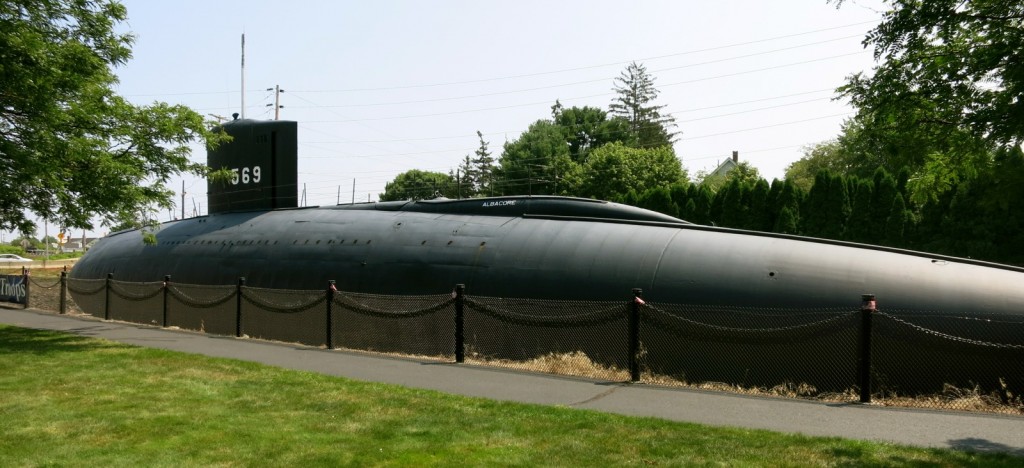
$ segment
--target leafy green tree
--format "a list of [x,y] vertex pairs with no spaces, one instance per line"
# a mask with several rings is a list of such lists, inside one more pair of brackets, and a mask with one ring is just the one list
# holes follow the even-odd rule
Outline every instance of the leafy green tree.
[[1017,147],[1024,137],[1024,102],[1019,97],[1024,94],[1024,36],[1021,32],[1024,10],[1020,2],[996,0],[890,0],[891,10],[885,12],[881,23],[866,35],[864,45],[874,48],[875,59],[881,62],[870,76],[858,73],[850,77],[843,92],[861,112],[911,117],[911,125],[961,129],[1003,147]]
[[559,106],[553,112],[553,121],[561,130],[569,149],[572,160],[582,165],[587,160],[591,150],[612,142],[621,142],[634,147],[635,136],[631,133],[629,121],[621,117],[609,117],[606,111],[593,107],[573,107],[566,109]]
[[600,199],[613,199],[624,194],[630,190],[640,193],[656,187],[668,187],[687,178],[680,162],[670,147],[644,148],[631,148],[617,142],[602,146],[592,151],[588,160],[582,168],[579,195],[585,197],[592,197]]
[[[499,160],[500,166],[496,171],[496,178],[500,183],[500,192],[505,195],[526,194],[575,194],[572,184],[578,181],[579,164],[573,160],[561,128],[550,120],[537,120],[516,140],[505,143],[503,153]],[[561,183],[562,179],[568,179],[570,183]]]
[[791,181],[805,191],[809,191],[813,184],[817,173],[824,171],[847,175],[851,174],[851,165],[841,143],[836,139],[804,147],[803,151],[804,157],[790,164],[786,169],[785,180]]
[[868,165],[880,166],[895,174],[905,165],[911,172],[908,201],[920,205],[983,171],[997,150],[1018,147],[1024,136],[1024,53],[1024,35],[1020,33],[1024,12],[1019,2],[992,0],[940,0],[918,1],[889,1],[891,9],[884,14],[882,22],[865,37],[864,45],[872,48],[878,64],[870,74],[858,73],[850,76],[840,91],[857,109],[858,132],[849,139],[847,146],[857,153],[872,159]]
[[441,196],[452,198],[458,197],[456,182],[452,175],[438,172],[416,170],[414,169],[398,174],[393,181],[386,184],[384,193],[379,194],[380,201],[385,201],[431,199]]
[[707,173],[703,171],[698,173],[696,178],[695,183],[708,186],[714,192],[718,191],[719,189],[734,179],[746,184],[752,184],[761,179],[758,169],[750,164],[748,161],[742,161],[724,175]]
[[128,15],[124,6],[114,1],[43,0],[6,2],[0,10],[0,126],[0,229],[32,230],[34,224],[26,214],[30,213],[64,227],[91,229],[94,216],[109,224],[136,220],[139,210],[152,205],[172,207],[173,192],[164,185],[173,176],[185,171],[202,174],[206,168],[189,160],[189,143],[196,140],[219,141],[201,115],[183,106],[158,103],[142,106],[133,105],[113,91],[118,81],[114,69],[131,59],[132,35],[118,31]]
[[674,118],[670,115],[663,115],[664,105],[653,104],[659,93],[654,86],[654,79],[642,64],[631,62],[615,81],[614,91],[616,95],[609,107],[611,115],[624,118],[628,122],[630,132],[634,137],[635,143],[638,147],[647,148],[671,146],[676,134],[669,130],[675,126]]

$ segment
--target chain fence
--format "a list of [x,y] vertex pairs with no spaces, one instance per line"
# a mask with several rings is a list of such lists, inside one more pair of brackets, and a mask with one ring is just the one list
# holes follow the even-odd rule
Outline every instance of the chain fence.
[[466,298],[465,333],[465,353],[467,362],[527,371],[579,376],[597,379],[621,381],[628,379],[628,355],[626,321],[627,302],[562,301],[481,297]]
[[160,326],[163,326],[164,282],[145,282],[139,283],[111,280],[109,286],[110,296],[109,319]]
[[455,300],[449,295],[392,296],[338,292],[332,298],[332,331],[333,345],[340,348],[385,353],[393,353],[437,359],[452,359],[455,353]]
[[170,283],[167,288],[168,293],[166,326],[184,329],[202,331],[207,333],[223,335],[238,335],[237,323],[238,309],[238,287],[233,285],[194,285]]
[[858,359],[858,311],[835,309],[787,309],[723,307],[647,303],[640,309],[640,352],[641,380],[647,383],[736,391],[743,393],[839,400],[855,399],[856,372]]
[[325,290],[281,290],[232,285],[213,286],[157,282],[135,283],[110,279],[32,278],[29,302],[32,306],[59,310],[61,288],[66,288],[65,308],[74,312],[76,303],[87,313],[102,318],[307,345],[401,355],[423,359],[442,360],[611,381],[718,390],[753,395],[793,397],[838,402],[870,401],[874,404],[992,412],[1024,416],[1024,315],[988,315],[968,311],[958,314],[880,308],[850,309],[789,309],[656,303],[629,296],[620,301],[571,301],[469,296],[461,286],[452,294],[417,296],[389,296]]
[[246,287],[242,289],[242,302],[240,314],[242,318],[241,327],[242,335],[254,338],[303,344],[313,346],[326,346],[326,326],[325,312],[326,296],[324,290],[293,290]]
[[983,410],[993,408],[1015,408],[1024,412],[1024,317],[1002,316],[953,316],[926,312],[899,310],[881,310],[873,322],[872,371],[873,388],[881,400],[964,410]]

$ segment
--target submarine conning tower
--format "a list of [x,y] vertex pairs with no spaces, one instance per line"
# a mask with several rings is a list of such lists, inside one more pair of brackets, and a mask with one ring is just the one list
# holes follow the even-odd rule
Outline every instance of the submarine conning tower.
[[211,170],[227,169],[232,172],[230,180],[208,180],[208,202],[210,214],[240,211],[267,210],[297,207],[297,121],[260,121],[237,118],[218,127],[213,131],[223,131],[232,138],[230,142],[226,142],[207,152],[207,163]]

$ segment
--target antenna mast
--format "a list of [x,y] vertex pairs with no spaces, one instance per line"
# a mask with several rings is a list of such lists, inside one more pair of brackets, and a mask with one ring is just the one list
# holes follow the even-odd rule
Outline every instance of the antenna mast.
[[240,114],[242,119],[245,119],[245,111],[246,107],[245,100],[245,37],[243,32],[241,38],[241,110]]

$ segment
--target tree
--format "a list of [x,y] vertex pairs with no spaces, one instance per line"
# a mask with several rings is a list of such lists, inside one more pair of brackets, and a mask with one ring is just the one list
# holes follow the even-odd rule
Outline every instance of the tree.
[[441,195],[452,199],[458,196],[457,192],[456,181],[452,175],[439,172],[423,171],[413,169],[397,175],[393,181],[386,184],[384,193],[379,194],[380,201],[392,201],[410,199],[416,200],[423,199],[431,199]]
[[579,184],[579,196],[603,199],[614,199],[625,194],[630,190],[642,193],[656,187],[668,187],[687,178],[680,162],[669,147],[647,148],[631,148],[617,142],[602,146],[592,151],[588,160],[582,168]]
[[608,118],[607,112],[601,109],[593,107],[573,107],[565,109],[559,106],[553,112],[553,122],[561,129],[566,142],[569,148],[571,158],[576,162],[581,164],[585,162],[592,150],[611,142],[622,142],[630,146],[635,146],[635,139],[630,130],[630,123],[624,117],[616,117]]
[[668,130],[676,125],[671,115],[661,115],[665,105],[653,105],[658,93],[654,86],[654,79],[641,64],[632,61],[615,81],[614,91],[617,95],[609,106],[610,113],[615,116],[624,118],[629,124],[629,130],[634,137],[636,146],[644,148],[671,146],[676,134]]
[[187,171],[202,174],[206,167],[188,161],[189,143],[200,138],[214,145],[219,139],[199,114],[185,107],[157,102],[147,106],[133,105],[112,91],[118,80],[112,69],[129,61],[133,36],[118,32],[118,24],[126,20],[126,7],[112,0],[79,1],[63,0],[45,0],[30,2],[6,2],[0,9],[0,95],[4,98],[0,111],[0,229],[33,230],[35,224],[26,216],[29,212],[63,227],[91,229],[94,216],[108,225],[137,220],[137,213],[152,205],[164,208],[172,206],[173,193],[165,185],[171,176]]
[[741,161],[724,175],[709,173],[705,171],[699,171],[695,179],[695,183],[707,186],[714,192],[733,180],[737,180],[742,183],[748,184],[752,184],[761,179],[758,169],[750,164],[748,161]]
[[457,187],[456,198],[469,198],[477,195],[479,174],[469,155],[466,155],[455,172],[450,171],[449,176],[456,181]]
[[840,174],[851,175],[851,165],[841,143],[836,139],[807,146],[802,149],[804,156],[800,159],[790,164],[786,169],[785,180],[791,181],[805,191],[809,191],[814,182],[814,178],[818,172],[825,170]]
[[560,194],[573,193],[570,185],[560,183],[561,179],[578,180],[573,177],[579,171],[579,164],[573,161],[561,128],[549,120],[537,120],[517,140],[505,143],[503,153],[499,160],[500,168],[495,171],[500,181],[500,192],[505,195],[526,194],[532,195],[543,194]]
[[488,149],[488,143],[483,138],[482,134],[478,129],[479,146],[474,153],[474,157],[471,161],[472,168],[474,172],[473,186],[475,193],[489,196],[493,194],[493,180],[494,164],[495,160]]
[[659,186],[647,190],[639,195],[637,206],[671,216],[675,217],[679,217],[679,208],[674,202],[669,188],[663,186]]
[[864,155],[868,167],[879,166],[894,174],[906,165],[912,173],[908,201],[921,205],[963,181],[975,177],[991,161],[995,151],[1019,146],[1024,138],[1024,50],[1024,36],[1021,32],[1024,10],[1020,3],[994,0],[938,0],[920,1],[890,0],[891,9],[884,14],[882,22],[865,36],[864,45],[873,49],[877,64],[870,74],[858,73],[849,77],[840,91],[857,109],[855,132],[849,132],[846,144],[853,154]]
[[[843,91],[861,112],[912,117],[910,124],[947,129],[962,129],[977,137],[1004,147],[1017,147],[1024,137],[1024,100],[1019,99],[1024,92],[1024,37],[1021,27],[1024,16],[1024,6],[1019,2],[995,0],[891,0],[892,9],[884,13],[882,22],[865,37],[864,46],[874,48],[875,61],[881,61],[870,77],[859,73],[850,77]],[[840,6],[843,0],[832,0]]]

